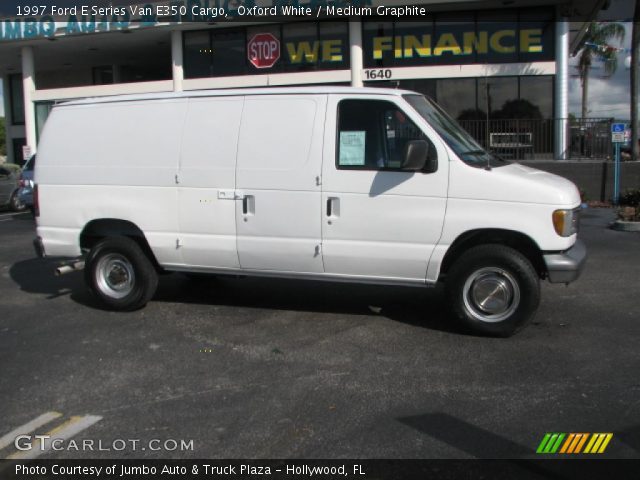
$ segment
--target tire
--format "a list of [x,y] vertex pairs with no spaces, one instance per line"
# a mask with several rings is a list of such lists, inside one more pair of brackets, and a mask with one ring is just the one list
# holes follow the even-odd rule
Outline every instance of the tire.
[[25,204],[20,200],[18,193],[16,189],[12,194],[10,198],[9,205],[9,207],[12,211],[17,212],[23,211],[27,208]]
[[135,241],[127,237],[108,237],[95,245],[89,253],[85,261],[85,281],[95,295],[107,309],[119,311],[129,311],[138,309],[146,305],[153,296],[157,288],[158,276],[153,264]]
[[476,334],[504,337],[509,337],[525,327],[534,317],[540,302],[540,282],[536,271],[529,260],[515,249],[500,244],[486,244],[472,248],[460,256],[452,266],[446,276],[445,286],[447,299],[454,318],[465,328]]

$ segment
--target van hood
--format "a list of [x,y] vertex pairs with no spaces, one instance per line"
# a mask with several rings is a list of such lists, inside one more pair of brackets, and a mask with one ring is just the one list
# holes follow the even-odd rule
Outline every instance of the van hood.
[[[470,198],[488,200],[544,204],[573,207],[581,203],[580,195],[576,186],[569,180],[563,177],[516,163],[506,165],[488,170],[463,165],[467,171],[472,170],[475,178],[469,177],[460,182],[453,181],[451,195],[460,198]],[[478,173],[482,178],[477,178]],[[458,188],[454,189],[454,183]]]

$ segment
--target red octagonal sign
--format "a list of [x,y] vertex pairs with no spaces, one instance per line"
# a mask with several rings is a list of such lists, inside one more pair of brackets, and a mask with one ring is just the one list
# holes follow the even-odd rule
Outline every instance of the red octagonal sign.
[[262,33],[254,35],[247,44],[248,58],[253,66],[260,69],[265,68],[270,68],[277,62],[280,57],[280,42],[276,37],[269,33]]

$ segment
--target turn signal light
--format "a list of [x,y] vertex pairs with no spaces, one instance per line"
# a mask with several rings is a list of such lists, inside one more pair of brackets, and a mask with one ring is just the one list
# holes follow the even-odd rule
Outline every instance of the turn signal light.
[[553,226],[557,234],[563,237],[568,237],[578,232],[580,208],[572,210],[555,210],[552,215]]
[[565,236],[564,233],[564,229],[566,222],[567,210],[555,210],[552,216],[554,228],[557,234],[561,236]]

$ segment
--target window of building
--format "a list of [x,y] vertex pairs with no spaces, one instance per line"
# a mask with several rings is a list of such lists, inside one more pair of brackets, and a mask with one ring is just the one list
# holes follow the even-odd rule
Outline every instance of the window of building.
[[[262,26],[251,27],[247,27],[246,32],[246,43],[248,44],[255,35],[268,33],[272,35],[280,41],[280,60],[275,63],[271,68],[256,68],[249,60],[248,65],[248,73],[252,74],[275,73],[281,73],[283,69],[283,60],[284,48],[281,35],[282,25],[260,25]],[[246,54],[249,56],[250,52]]]
[[22,78],[20,74],[12,74],[9,77],[10,101],[11,115],[12,124],[17,125],[24,125],[25,121],[24,103]]
[[477,33],[474,39],[467,44],[468,48],[473,45],[474,49],[477,53],[477,61],[480,63],[510,63],[519,61],[519,33],[518,14],[516,10],[502,10],[496,11],[477,12]]
[[477,25],[476,24],[474,14],[462,13],[454,14],[438,14],[435,19],[434,36],[432,40],[432,54],[431,58],[439,65],[476,63],[476,48],[470,48],[465,51],[465,43],[468,43],[468,34],[475,34]]
[[553,11],[545,8],[532,8],[519,10],[518,24],[520,33],[519,38],[519,62],[545,61],[553,61],[555,57],[555,15]]
[[23,157],[23,148],[26,144],[26,138],[14,138],[12,141],[13,163],[17,164],[21,166],[25,164],[25,160]]
[[212,41],[212,51],[210,55],[212,59],[212,76],[222,76],[243,75],[247,73],[248,67],[246,53],[246,39],[244,29],[223,29],[211,31]]
[[294,23],[282,26],[282,36],[281,55],[284,65],[285,71],[296,71],[315,70],[323,54],[318,36],[318,30],[316,24],[311,25],[307,23]]
[[542,118],[553,118],[554,113],[553,108],[554,88],[552,76],[523,76],[519,78],[520,84],[520,93],[519,98],[526,101],[530,106],[535,118],[538,111]]
[[[478,79],[478,109],[488,113],[490,119],[498,119],[515,118],[512,116],[514,109],[514,101],[518,100],[518,77],[489,77]],[[515,105],[516,110],[518,105]]]
[[446,112],[455,119],[466,119],[475,118],[482,115],[486,116],[486,109],[483,113],[480,108],[476,103],[476,79],[472,78],[468,79],[440,79],[436,80],[436,94],[435,99]]
[[212,76],[212,63],[213,52],[211,41],[210,31],[194,31],[192,32],[184,32],[183,37],[183,57],[185,78],[198,78]]
[[348,22],[318,22],[319,36],[323,51],[323,56],[319,66],[320,69],[329,70],[350,69],[350,48],[348,26]]
[[344,100],[339,103],[338,112],[337,158],[336,162],[337,168],[348,169],[379,170],[401,170],[404,153],[407,143],[413,140],[424,140],[429,142],[431,155],[435,153],[435,149],[423,132],[395,104],[386,101],[368,100]]
[[54,103],[52,102],[38,102],[35,104],[36,124],[36,138],[39,139],[47,119],[53,107]]
[[487,108],[490,107],[489,116],[490,120],[509,119],[546,119],[553,118],[553,101],[554,95],[553,76],[537,76],[428,79],[414,79],[386,82],[364,82],[367,87],[399,88],[420,93],[433,99],[452,117],[460,121],[487,120]]
[[363,22],[364,67],[369,68],[386,68],[407,66],[450,65],[481,63],[501,63],[547,61],[554,59],[554,10],[547,8],[517,9],[470,13],[463,12],[449,13],[436,13],[434,17],[426,17],[422,22],[409,22],[405,21],[385,22],[370,17]]
[[281,60],[284,66],[284,70],[291,72],[324,70],[345,69],[349,68],[349,49],[348,26],[346,22],[307,22],[301,23],[286,24],[282,26],[282,33]]
[[[348,22],[323,21],[321,22],[300,22],[278,25],[266,25],[228,29],[215,29],[204,31],[184,32],[184,64],[185,78],[219,77],[252,74],[348,69],[350,64]],[[280,58],[272,67],[262,69],[254,67],[248,59],[247,44],[256,34],[270,33],[280,41]]]
[[113,67],[111,64],[106,66],[101,66],[93,67],[92,71],[93,83],[95,85],[101,85],[110,84],[114,83]]
[[395,65],[393,52],[389,53],[387,50],[393,46],[394,22],[372,21],[363,22],[363,44],[364,64],[365,68],[387,68]]

